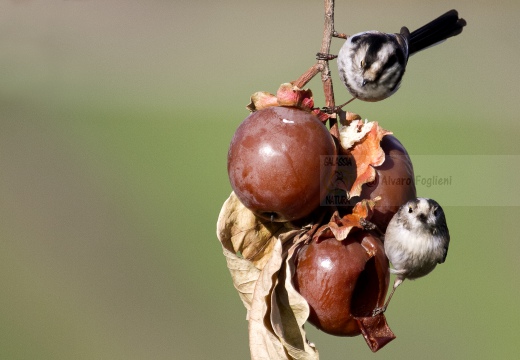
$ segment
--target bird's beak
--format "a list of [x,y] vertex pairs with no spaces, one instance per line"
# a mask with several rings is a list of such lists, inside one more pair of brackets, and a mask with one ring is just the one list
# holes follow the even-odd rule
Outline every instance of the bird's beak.
[[363,88],[367,83],[368,81],[365,79],[363,79],[363,81],[361,85]]

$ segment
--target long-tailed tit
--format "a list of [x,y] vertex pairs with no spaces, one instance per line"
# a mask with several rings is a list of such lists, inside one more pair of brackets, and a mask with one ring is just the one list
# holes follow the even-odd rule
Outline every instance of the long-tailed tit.
[[382,100],[394,94],[398,89],[407,64],[408,58],[419,51],[441,42],[450,37],[460,34],[466,24],[466,20],[459,18],[457,10],[451,10],[420,28],[410,33],[408,27],[402,27],[400,33],[393,34],[376,31],[367,31],[350,36],[342,47],[337,58],[337,62],[340,78],[355,99],[373,102]]
[[444,212],[440,205],[432,199],[418,198],[409,201],[400,207],[398,211],[390,221],[384,236],[384,244],[385,252],[392,265],[391,273],[397,275],[390,295],[384,306],[374,310],[374,315],[385,311],[397,287],[406,279],[417,279],[430,273],[437,265],[444,262],[447,255],[450,237]]

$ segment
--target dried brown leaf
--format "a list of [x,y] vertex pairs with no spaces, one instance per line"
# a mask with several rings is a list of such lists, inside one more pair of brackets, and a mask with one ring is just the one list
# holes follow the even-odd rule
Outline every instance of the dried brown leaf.
[[277,240],[270,258],[260,275],[255,288],[249,320],[249,333],[251,356],[252,360],[319,360],[318,351],[307,341],[303,327],[309,315],[309,307],[304,298],[295,290],[291,280],[294,273],[294,262],[293,253],[298,245],[293,245],[285,261],[282,246],[282,241]]
[[347,111],[345,114],[345,119],[348,121],[360,120],[362,119],[361,116],[355,113]]
[[227,262],[227,266],[231,275],[233,283],[248,313],[247,318],[249,318],[249,312],[251,308],[252,299],[255,286],[260,273],[260,270],[254,266],[251,262],[242,258],[238,257],[235,253],[231,252],[225,248],[222,249]]
[[342,126],[339,131],[340,133],[340,140],[342,148],[346,150],[351,150],[356,143],[360,142],[373,127],[374,123],[372,122],[365,122],[361,119],[352,120],[350,124],[346,126]]
[[282,245],[280,240],[277,240],[270,257],[262,270],[255,286],[251,307],[249,314],[249,340],[251,356],[252,360],[290,359],[287,356],[282,343],[271,327],[269,322],[265,320],[267,314],[270,312],[271,308],[269,299],[274,287],[277,273],[280,269],[282,262]]
[[357,203],[352,210],[352,212],[340,218],[337,211],[333,214],[328,224],[321,226],[317,231],[314,237],[316,239],[335,237],[339,241],[346,239],[351,230],[354,228],[364,229],[366,224],[365,220],[369,220],[372,215],[374,206],[375,206],[376,202],[375,200],[363,199]]
[[271,324],[275,333],[279,338],[286,349],[290,359],[307,360],[315,360],[319,359],[318,352],[313,345],[307,341],[304,325],[309,316],[310,310],[308,303],[299,293],[294,287],[292,281],[295,271],[295,253],[299,245],[295,243],[289,250],[283,267],[279,274],[274,292],[271,299]]
[[230,196],[223,205],[217,224],[217,235],[223,246],[228,250],[236,254],[241,254],[241,258],[251,261],[260,271],[269,258],[277,236],[290,231],[294,230],[289,223],[278,223],[265,221],[257,217],[239,201],[233,191]]
[[314,108],[314,102],[312,92],[310,89],[302,89],[290,83],[282,83],[279,88],[276,95],[263,91],[255,92],[250,98],[250,103],[245,107],[252,112],[264,109],[270,107],[278,106],[295,107],[311,113],[315,115],[323,122],[329,119],[329,115],[323,112],[318,108]]
[[278,106],[278,100],[275,95],[264,91],[260,91],[253,94],[250,99],[250,103],[245,107],[252,112],[264,109],[270,107],[274,106]]
[[343,126],[340,130],[340,138],[343,150],[352,156],[356,165],[356,179],[352,185],[349,194],[350,198],[360,195],[363,184],[368,183],[374,180],[376,175],[376,170],[372,167],[381,165],[385,159],[385,155],[383,150],[380,145],[381,139],[390,132],[381,128],[377,122],[364,122],[360,120],[354,120],[347,126]]
[[277,235],[292,231],[279,223],[270,223],[266,225],[261,221],[239,201],[235,194],[231,193],[221,209],[217,223],[217,236],[221,243],[233,283],[245,307],[248,311],[248,317],[251,306],[254,289],[261,270],[269,258]]
[[[278,223],[265,223],[259,219],[240,203],[233,192],[223,205],[217,224],[217,234],[221,243],[234,284],[248,312],[250,347],[252,360],[291,360],[295,359],[318,360],[317,350],[307,342],[303,326],[309,315],[308,304],[294,288],[291,281],[295,267],[293,255],[299,243],[308,239],[308,227],[294,229],[289,226]],[[250,259],[246,258],[246,254],[253,255]]]
[[301,109],[309,111],[313,108],[314,104],[312,92],[310,89],[302,89],[290,83],[285,83],[280,85],[276,95],[278,102],[280,106],[286,106],[297,107]]

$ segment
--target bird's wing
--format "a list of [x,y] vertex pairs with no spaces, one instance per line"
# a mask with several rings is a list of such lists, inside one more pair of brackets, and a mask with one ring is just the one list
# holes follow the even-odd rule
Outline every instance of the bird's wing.
[[448,252],[449,244],[450,240],[450,236],[448,231],[446,238],[446,240],[444,246],[444,254],[442,260],[438,263],[444,263],[446,259]]

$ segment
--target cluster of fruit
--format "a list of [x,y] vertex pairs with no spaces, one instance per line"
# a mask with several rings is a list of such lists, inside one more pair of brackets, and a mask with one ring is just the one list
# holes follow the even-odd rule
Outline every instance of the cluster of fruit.
[[[416,197],[416,193],[412,163],[403,145],[389,132],[384,130],[375,122],[368,122],[351,113],[344,114],[341,128],[328,129],[324,124],[322,115],[312,111],[312,95],[309,90],[287,89],[283,92],[303,93],[308,102],[285,103],[282,107],[275,101],[261,100],[269,105],[253,107],[254,111],[240,124],[233,137],[228,154],[228,174],[235,195],[245,207],[255,214],[259,221],[270,223],[289,223],[297,227],[309,229],[309,238],[299,244],[295,258],[295,272],[292,280],[295,287],[308,303],[310,310],[308,321],[324,332],[341,336],[355,336],[361,334],[370,342],[370,323],[374,321],[372,314],[375,309],[383,305],[389,284],[389,266],[381,238],[390,220],[402,204]],[[391,332],[382,343],[371,346],[375,351],[393,338]],[[384,315],[380,313],[377,326],[381,327],[381,317],[386,327]],[[339,198],[348,201],[334,202]]]

